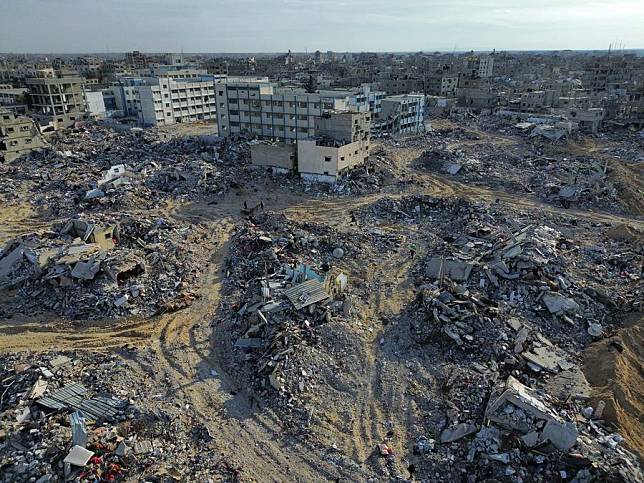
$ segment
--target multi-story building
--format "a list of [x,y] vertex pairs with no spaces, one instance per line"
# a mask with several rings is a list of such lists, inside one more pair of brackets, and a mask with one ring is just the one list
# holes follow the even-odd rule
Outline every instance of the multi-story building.
[[134,68],[143,68],[147,67],[148,63],[148,59],[145,55],[138,51],[134,51],[126,54],[126,63],[130,66]]
[[275,172],[284,172],[296,170],[302,178],[313,181],[326,182],[333,182],[346,170],[363,163],[368,159],[370,150],[370,128],[371,116],[370,112],[344,111],[326,111],[320,116],[315,118],[315,136],[299,139],[296,144],[256,142],[251,143],[251,160],[254,165],[270,167]]
[[17,116],[9,110],[4,109],[0,109],[0,162],[5,161],[11,161],[32,150],[45,146],[45,142],[40,135],[33,122],[30,118],[23,116]]
[[458,75],[448,75],[440,73],[438,73],[427,76],[425,83],[425,93],[433,96],[450,97],[455,97],[458,84]]
[[15,104],[24,102],[29,93],[29,89],[25,88],[14,88],[9,85],[5,87],[0,87],[0,105]]
[[386,96],[386,92],[382,91],[373,90],[369,84],[362,84],[359,88],[351,89],[343,89],[321,90],[316,91],[324,98],[331,98],[333,97],[347,100],[348,107],[352,110],[360,112],[371,112],[373,117],[381,112],[382,108],[382,101]]
[[465,59],[465,73],[470,76],[480,78],[488,78],[493,76],[494,56],[483,55],[481,56],[472,56]]
[[115,115],[125,117],[138,116],[141,110],[139,94],[139,86],[144,85],[144,78],[130,77],[122,76],[118,80],[112,87],[112,91],[114,95],[115,107]]
[[393,136],[404,134],[419,133],[425,130],[424,120],[425,104],[425,96],[421,94],[407,94],[403,95],[391,96],[385,97],[382,101],[382,111],[375,117],[373,129],[374,133],[381,135],[387,134]]
[[633,81],[635,69],[635,59],[629,56],[624,56],[618,55],[613,57],[609,56],[596,58],[588,65],[586,73],[584,77],[584,85],[589,88],[591,92],[602,92],[611,93],[619,89],[622,89],[631,84]]
[[477,77],[465,76],[459,77],[459,84],[457,90],[458,105],[475,109],[490,109],[496,106],[498,100],[498,96],[492,92],[488,81]]
[[41,124],[52,124],[55,129],[69,127],[77,121],[85,118],[85,103],[83,91],[83,78],[76,76],[30,78],[25,81],[30,91],[31,108]]
[[413,93],[425,93],[425,80],[419,76],[403,75],[391,76],[393,77],[379,79],[377,83],[378,87],[389,95],[397,95]]
[[[117,113],[125,117],[136,116],[141,124],[148,126],[164,125],[216,119],[215,87],[215,80],[221,77],[208,74],[198,70],[198,75],[192,70],[171,70],[161,72],[161,76],[147,77],[121,77],[116,84],[112,86]],[[184,78],[185,73],[188,77]]]
[[347,110],[347,99],[327,97],[317,94],[307,93],[302,89],[277,88],[274,84],[266,82],[228,82],[216,83],[215,90],[217,109],[217,120],[220,136],[226,136],[246,132],[262,138],[290,143],[315,135],[315,118],[321,116],[325,110]]
[[370,149],[370,130],[371,114],[367,112],[344,111],[346,112],[326,112],[321,116],[315,119],[315,136],[297,141],[297,166],[301,177],[310,180],[333,183],[343,171],[364,163],[368,160]]
[[206,77],[185,79],[175,78],[161,78],[151,79],[144,85],[138,86],[138,92],[140,104],[140,119],[141,123],[148,126],[165,125],[177,123],[184,123],[216,119],[216,103],[214,77]]

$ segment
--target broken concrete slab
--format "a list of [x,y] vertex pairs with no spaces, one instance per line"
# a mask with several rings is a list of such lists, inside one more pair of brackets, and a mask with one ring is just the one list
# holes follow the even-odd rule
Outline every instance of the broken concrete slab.
[[100,270],[101,264],[100,260],[96,259],[96,257],[92,257],[89,261],[85,262],[81,261],[77,262],[73,269],[71,273],[72,277],[80,279],[88,280],[92,280],[97,275]]
[[457,261],[458,260],[447,260],[442,257],[431,257],[427,264],[425,272],[428,277],[435,279],[439,279],[444,276],[456,281],[464,281],[468,280],[474,265],[470,263]]
[[565,357],[565,353],[562,353],[553,347],[545,346],[534,347],[531,351],[525,351],[520,354],[524,359],[538,368],[554,373],[560,372],[560,363]]
[[580,307],[572,298],[566,297],[559,294],[550,292],[543,295],[542,300],[549,312],[555,315],[560,315],[566,313],[574,313],[578,311]]
[[541,442],[550,441],[558,450],[566,451],[573,447],[576,444],[579,434],[577,429],[573,422],[561,422],[552,420],[548,420],[541,434]]
[[0,280],[7,277],[18,263],[19,263],[25,251],[24,245],[20,244],[0,260]]
[[532,418],[548,421],[549,420],[559,420],[559,418],[541,399],[534,390],[526,386],[510,375],[505,382],[496,387],[490,398],[485,414],[487,419],[496,423],[503,427],[520,431],[526,433],[532,429],[531,425],[525,421],[511,417],[511,413],[505,412],[504,408],[507,404],[511,404],[521,409]]
[[467,436],[475,433],[478,431],[478,427],[476,425],[468,423],[460,423],[456,425],[445,429],[441,433],[441,443],[449,443],[457,441]]
[[69,477],[71,470],[71,466],[83,467],[87,464],[90,459],[95,453],[80,446],[74,446],[70,451],[63,461],[65,468],[65,478]]

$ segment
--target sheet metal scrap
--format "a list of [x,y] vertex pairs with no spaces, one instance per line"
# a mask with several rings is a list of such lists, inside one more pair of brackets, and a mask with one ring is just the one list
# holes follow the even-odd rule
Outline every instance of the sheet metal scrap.
[[81,383],[71,383],[58,390],[52,392],[47,396],[40,399],[36,402],[41,405],[51,409],[58,410],[69,408],[81,412],[89,418],[95,420],[112,418],[117,415],[119,408],[123,406],[123,401],[118,400],[103,396],[96,396],[89,399],[85,399],[87,390]]
[[318,280],[308,280],[285,291],[285,294],[294,306],[298,310],[312,304],[329,298],[329,296],[325,291],[323,286]]

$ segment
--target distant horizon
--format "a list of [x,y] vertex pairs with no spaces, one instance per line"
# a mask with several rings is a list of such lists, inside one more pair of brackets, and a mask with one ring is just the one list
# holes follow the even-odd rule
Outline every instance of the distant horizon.
[[[385,50],[363,50],[359,51],[345,50],[323,50],[319,49],[311,50],[290,50],[294,55],[312,55],[318,50],[322,53],[331,52],[337,54],[413,54],[421,53],[428,54],[438,53],[443,54],[460,54],[472,52],[477,53],[534,53],[563,52],[609,52],[609,47],[604,48],[590,49],[501,49],[468,49],[458,50],[424,49],[403,51]],[[197,55],[217,55],[221,56],[244,55],[285,55],[289,51],[242,51],[236,52],[194,51],[190,52],[172,51],[145,51],[137,49],[123,51],[101,51],[69,52],[0,52],[0,55],[50,56],[55,55],[76,56],[93,55],[124,55],[133,51],[137,51],[145,55],[164,55],[168,54]],[[610,53],[644,53],[644,47],[639,48],[611,48]]]

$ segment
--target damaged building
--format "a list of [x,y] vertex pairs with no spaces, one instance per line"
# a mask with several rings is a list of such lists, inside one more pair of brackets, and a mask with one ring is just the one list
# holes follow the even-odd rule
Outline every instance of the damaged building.
[[425,96],[421,94],[404,94],[402,95],[385,97],[382,101],[382,108],[381,112],[377,114],[374,120],[374,132],[378,135],[385,135],[398,136],[404,134],[422,133],[425,129],[424,121],[425,105]]
[[31,119],[24,116],[17,116],[11,111],[4,109],[0,109],[0,162],[5,161],[11,161],[35,149],[41,148],[45,146],[45,142]]
[[371,114],[367,112],[343,111],[332,111],[315,118],[315,136],[298,140],[297,144],[258,142],[251,144],[251,161],[254,165],[270,167],[276,172],[297,171],[301,177],[308,180],[333,183],[341,172],[365,162],[369,156]]
[[48,125],[56,129],[67,128],[86,118],[85,109],[86,109],[83,91],[83,79],[75,75],[63,75],[56,77],[40,77],[27,79],[26,83],[30,91],[31,107],[40,124],[44,126]]

